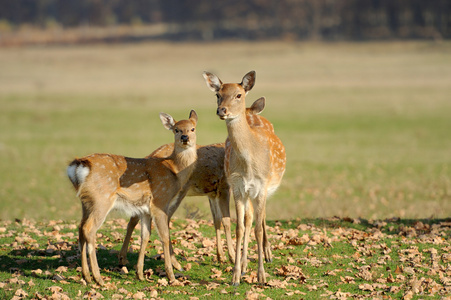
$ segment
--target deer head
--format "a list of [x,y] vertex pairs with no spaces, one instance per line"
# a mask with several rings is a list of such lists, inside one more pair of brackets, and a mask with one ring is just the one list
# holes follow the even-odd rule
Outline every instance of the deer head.
[[239,84],[231,83],[223,84],[221,80],[214,74],[207,72],[202,73],[207,85],[212,91],[216,93],[217,99],[217,114],[221,120],[232,120],[244,113],[246,108],[245,103],[245,96],[253,87],[255,83],[255,79],[256,75],[255,71],[249,71],[243,78]]
[[176,122],[171,115],[164,113],[160,113],[160,118],[164,127],[169,130],[173,130],[175,141],[174,139],[175,147],[182,148],[188,148],[196,144],[196,137],[195,130],[197,123],[198,118],[197,113],[193,110],[191,110],[188,120],[184,120]]

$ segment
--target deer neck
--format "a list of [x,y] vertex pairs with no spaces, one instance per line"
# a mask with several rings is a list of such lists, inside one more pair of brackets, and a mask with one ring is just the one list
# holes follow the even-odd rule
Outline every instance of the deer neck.
[[228,133],[228,137],[232,147],[238,155],[248,153],[250,145],[254,139],[254,135],[247,121],[244,112],[235,118],[230,120],[226,120],[227,127]]
[[187,181],[194,169],[197,158],[197,152],[196,145],[188,148],[183,148],[175,146],[173,152],[170,157],[173,163],[172,166],[173,172],[180,178],[185,181]]

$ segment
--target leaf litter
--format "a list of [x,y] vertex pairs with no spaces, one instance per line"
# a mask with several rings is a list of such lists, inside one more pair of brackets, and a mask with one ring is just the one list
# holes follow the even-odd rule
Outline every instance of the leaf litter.
[[[117,267],[115,257],[101,271],[106,283],[103,287],[94,284],[86,285],[80,273],[76,223],[57,220],[41,223],[28,220],[5,221],[0,223],[1,259],[1,271],[0,292],[12,299],[101,299],[105,298],[122,299],[161,299],[180,294],[192,299],[199,299],[214,295],[240,296],[246,299],[268,299],[280,297],[301,298],[311,296],[332,299],[360,298],[409,299],[416,297],[437,297],[448,300],[451,293],[451,247],[450,243],[451,225],[450,220],[429,220],[407,221],[395,219],[369,221],[357,219],[333,217],[328,219],[312,220],[277,221],[267,226],[273,253],[273,263],[265,265],[268,282],[264,285],[257,284],[255,242],[251,244],[249,270],[242,278],[242,285],[245,289],[230,287],[232,264],[220,264],[216,260],[216,243],[212,221],[178,220],[171,222],[171,235],[174,251],[185,268],[184,274],[179,273],[176,283],[169,283],[165,277],[161,244],[156,237],[150,243],[146,262],[155,261],[152,268],[147,268],[144,272],[147,287],[138,289],[133,288],[136,282],[132,265]],[[97,251],[107,251],[102,256],[117,256],[118,251],[111,248],[121,245],[127,223],[124,219],[108,220],[97,236]],[[135,235],[132,239],[131,250],[135,252],[140,239]],[[207,275],[200,279],[197,273],[201,267]],[[53,260],[52,268],[45,268],[45,260]],[[42,289],[42,281],[48,282],[47,287]]]

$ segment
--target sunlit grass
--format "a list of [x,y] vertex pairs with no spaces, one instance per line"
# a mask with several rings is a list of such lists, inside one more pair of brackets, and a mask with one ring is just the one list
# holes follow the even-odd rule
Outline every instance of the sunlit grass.
[[[286,174],[279,190],[267,203],[267,213],[270,220],[303,217],[349,216],[353,217],[380,218],[398,216],[408,218],[447,217],[451,211],[451,140],[448,135],[451,124],[451,50],[451,43],[409,42],[383,43],[255,43],[230,42],[226,43],[185,44],[153,43],[135,45],[9,48],[0,49],[0,183],[0,218],[79,219],[80,204],[65,174],[66,164],[74,157],[96,152],[108,152],[135,157],[145,156],[161,144],[171,142],[173,136],[162,127],[157,114],[162,111],[172,114],[177,119],[186,118],[192,108],[199,113],[198,143],[205,144],[224,141],[226,134],[225,124],[215,116],[215,98],[205,85],[201,74],[205,69],[214,72],[225,82],[239,82],[246,71],[257,70],[257,84],[247,97],[248,106],[260,96],[267,96],[266,109],[262,114],[270,120],[287,148],[288,162]],[[209,216],[208,201],[204,198],[187,198],[185,202],[200,207],[204,216]],[[180,208],[176,215],[183,217],[184,210]]]

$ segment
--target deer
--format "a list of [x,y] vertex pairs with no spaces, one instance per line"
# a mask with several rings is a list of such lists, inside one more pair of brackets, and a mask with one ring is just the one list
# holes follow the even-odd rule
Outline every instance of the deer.
[[[171,208],[168,215],[170,219],[178,207],[185,196],[208,196],[210,207],[216,234],[217,256],[218,262],[226,262],[221,239],[221,224],[223,225],[226,238],[229,260],[233,263],[235,258],[233,242],[231,234],[231,226],[229,205],[230,197],[230,189],[225,177],[224,170],[224,160],[225,152],[224,143],[218,143],[205,146],[197,145],[197,164],[190,178],[177,196],[175,203]],[[139,221],[139,216],[132,216],[127,226],[127,230],[123,245],[118,255],[119,261],[119,265],[126,265],[128,262],[126,257],[130,239],[133,231]],[[148,157],[160,158],[168,156],[174,150],[174,144],[165,144],[154,151]]]
[[[242,274],[247,269],[247,249],[254,216],[255,218],[255,235],[257,243],[258,263],[257,279],[260,284],[266,283],[266,275],[262,259],[265,254],[265,260],[270,261],[266,255],[264,247],[266,231],[266,199],[275,192],[280,185],[286,166],[286,154],[284,146],[273,130],[273,126],[254,126],[246,121],[246,112],[245,97],[255,84],[256,75],[255,71],[250,71],[242,79],[241,83],[224,83],[215,75],[209,72],[204,72],[203,76],[209,89],[215,93],[217,98],[217,109],[216,113],[220,119],[225,121],[228,134],[225,144],[225,159],[224,166],[227,180],[231,188],[235,203],[237,219],[236,236],[235,264],[233,272],[232,285],[239,286]],[[265,108],[265,98],[261,98],[252,104],[256,110],[261,111]],[[265,124],[271,123],[265,119]]]
[[173,267],[182,270],[171,250],[169,234],[169,216],[172,209],[177,203],[177,196],[189,180],[197,162],[196,127],[198,119],[196,112],[192,110],[189,115],[189,119],[176,122],[170,114],[160,113],[160,120],[165,128],[172,131],[174,135],[174,145],[172,153],[166,157],[133,158],[105,153],[97,153],[81,158],[74,159],[67,167],[67,174],[75,189],[82,205],[82,217],[79,227],[79,246],[81,254],[82,276],[87,283],[91,283],[90,269],[88,265],[87,254],[89,254],[90,268],[95,281],[100,285],[104,284],[98,265],[95,246],[96,240],[96,233],[111,210],[118,210],[130,216],[137,216],[141,221],[141,242],[137,265],[137,278],[144,281],[143,269],[146,247],[150,236],[152,219],[162,243],[166,273],[170,283],[175,282]]
[[[221,223],[222,223],[226,237],[229,261],[235,263],[235,255],[231,232],[230,212],[229,208],[230,198],[230,188],[226,180],[224,171],[225,143],[218,143],[205,146],[197,145],[197,151],[198,161],[189,181],[178,195],[177,204],[171,209],[169,220],[185,196],[208,196],[210,207],[216,234],[217,256],[218,263],[226,261],[222,245],[221,236]],[[259,98],[251,107],[246,108],[246,116],[248,123],[256,127],[265,127],[269,130],[274,131],[271,123],[259,115],[261,111],[254,104],[261,100]],[[139,216],[132,216],[127,226],[127,231],[123,245],[118,255],[119,263],[120,266],[126,265],[128,261],[126,257],[130,239],[133,231],[139,221]],[[147,157],[165,157],[172,153],[174,145],[172,143],[161,146]],[[265,236],[266,246],[265,257],[271,257],[271,253],[268,244],[265,230]]]

